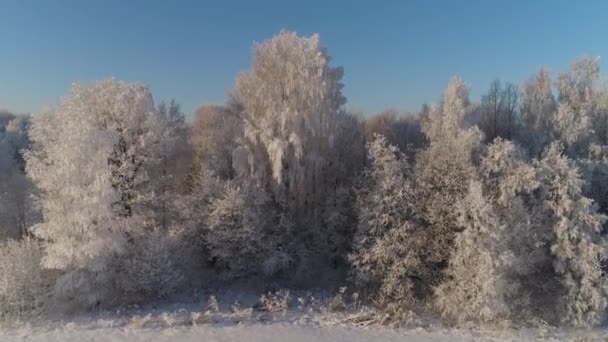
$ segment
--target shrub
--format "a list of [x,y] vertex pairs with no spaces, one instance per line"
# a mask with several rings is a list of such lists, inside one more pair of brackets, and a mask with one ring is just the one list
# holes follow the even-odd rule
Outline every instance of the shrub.
[[43,253],[40,243],[32,239],[27,238],[22,240],[8,240],[0,244],[0,316],[19,318],[35,316],[43,313],[50,303],[50,296],[53,279],[50,272],[42,269],[41,264]]

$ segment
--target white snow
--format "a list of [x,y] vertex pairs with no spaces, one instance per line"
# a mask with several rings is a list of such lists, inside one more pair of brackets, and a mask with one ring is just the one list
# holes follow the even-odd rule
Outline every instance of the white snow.
[[[218,342],[226,341],[279,342],[339,341],[352,342],[375,341],[413,341],[417,342],[434,341],[560,341],[608,341],[608,329],[582,330],[568,330],[543,327],[515,329],[506,328],[454,328],[443,325],[437,320],[429,317],[416,317],[406,328],[395,328],[374,324],[365,326],[354,324],[353,312],[318,312],[307,309],[291,309],[285,312],[264,312],[246,305],[241,308],[238,304],[230,309],[220,303],[218,312],[200,311],[201,303],[174,303],[158,307],[132,308],[121,311],[102,311],[26,323],[0,323],[0,341],[146,341],[188,342],[193,341]],[[248,296],[242,295],[232,297],[247,301]]]
[[377,341],[529,341],[539,340],[548,341],[574,340],[579,341],[601,341],[608,338],[607,332],[599,330],[580,333],[554,332],[544,335],[535,330],[511,332],[501,332],[493,331],[486,333],[462,331],[447,329],[435,331],[421,328],[401,330],[384,327],[363,328],[343,326],[328,326],[298,325],[287,323],[265,324],[244,324],[231,326],[217,325],[136,328],[130,327],[103,327],[93,328],[69,323],[61,327],[52,329],[35,329],[27,328],[11,329],[0,332],[1,341],[96,341],[181,341],[185,342],[194,341],[216,342],[227,341],[277,342],[282,341],[298,342],[319,341],[346,341],[350,342]]
[[27,341],[148,341],[245,341],[289,341],[293,342],[324,341],[347,341],[351,342],[376,340],[391,341],[474,341],[474,337],[449,335],[438,332],[410,331],[404,332],[385,329],[369,329],[338,327],[327,327],[297,326],[286,324],[275,324],[271,325],[257,325],[247,326],[243,325],[227,327],[209,326],[134,329],[126,328],[103,328],[95,329],[67,328],[43,331],[17,330],[0,334],[0,340],[13,341],[19,339]]

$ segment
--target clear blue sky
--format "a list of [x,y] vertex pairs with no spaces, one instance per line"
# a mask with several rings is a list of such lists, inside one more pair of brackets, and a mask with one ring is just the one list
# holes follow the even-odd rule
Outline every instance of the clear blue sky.
[[460,75],[472,86],[473,96],[478,97],[495,77],[507,81],[520,82],[545,65],[553,72],[564,70],[573,58],[585,54],[603,56],[603,67],[608,69],[608,1],[514,1],[332,1],[328,0],[268,1],[238,1],[54,0],[0,0],[0,107],[19,112],[37,112],[46,106],[59,103],[74,81],[90,82],[110,77],[126,80],[138,80],[150,85],[156,100],[176,98],[188,114],[201,104],[224,102],[237,74],[250,66],[252,41],[262,41],[284,28],[306,35],[320,32],[322,44],[327,47],[335,65],[345,67],[345,90],[349,108],[369,113],[388,108],[416,110],[424,103],[436,101],[451,75]]

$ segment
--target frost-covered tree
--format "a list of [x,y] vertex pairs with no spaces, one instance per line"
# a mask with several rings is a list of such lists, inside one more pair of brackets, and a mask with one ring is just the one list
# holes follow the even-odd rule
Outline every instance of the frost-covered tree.
[[[530,317],[530,292],[522,285],[527,282],[522,279],[523,275],[533,272],[537,260],[543,259],[542,252],[536,243],[543,224],[542,210],[537,210],[530,206],[530,198],[540,186],[536,170],[524,152],[522,148],[509,141],[497,139],[493,144],[489,145],[481,160],[479,170],[484,186],[485,197],[493,207],[495,214],[503,228],[500,232],[500,244],[494,245],[500,258],[495,260],[497,265],[501,266],[502,276],[502,292],[497,294],[502,298],[508,298],[509,307],[501,318],[526,319]],[[512,313],[510,317],[505,317],[508,312]]]
[[593,131],[591,124],[596,112],[596,97],[597,87],[596,82],[599,76],[599,58],[592,58],[584,57],[573,62],[569,72],[560,74],[557,81],[558,97],[559,104],[557,112],[553,119],[553,128],[556,138],[562,141],[570,152],[576,154],[591,135]]
[[188,141],[187,127],[184,115],[180,110],[180,106],[173,99],[168,106],[162,102],[158,107],[158,119],[154,128],[157,139],[150,144],[154,149],[150,155],[150,160],[145,171],[151,180],[148,192],[153,193],[149,198],[148,207],[154,211],[155,221],[156,225],[163,230],[167,230],[179,217],[178,209],[175,205],[178,197],[186,190],[184,184],[187,180],[190,164],[193,156],[192,149]]
[[606,285],[600,262],[605,259],[606,246],[600,230],[606,216],[597,213],[593,201],[583,195],[583,182],[574,161],[564,156],[560,145],[554,142],[544,151],[541,159],[527,162],[520,151],[512,143],[499,141],[490,147],[481,164],[481,170],[488,187],[493,193],[491,197],[499,216],[511,233],[503,240],[511,251],[511,282],[519,287],[518,293],[519,303],[512,303],[513,307],[554,323],[560,322],[580,326],[587,326],[599,323],[606,305]]
[[521,114],[525,129],[524,136],[519,139],[529,148],[533,155],[539,154],[542,150],[544,146],[550,142],[551,136],[552,119],[557,108],[557,105],[551,87],[551,81],[549,73],[545,68],[541,68],[538,74],[533,76],[525,82],[521,88]]
[[597,212],[593,201],[583,195],[583,181],[574,162],[563,155],[560,145],[554,143],[548,147],[543,156],[536,164],[537,172],[541,186],[537,195],[546,215],[544,231],[538,232],[539,239],[538,243],[545,248],[547,258],[545,267],[550,267],[543,276],[542,287],[554,301],[553,311],[562,322],[580,326],[587,326],[599,323],[603,316],[606,305],[606,279],[602,272],[601,263],[606,257],[606,240],[600,233],[601,228],[607,217]]
[[43,261],[43,267],[62,271],[54,289],[58,298],[86,306],[106,302],[112,292],[113,282],[109,269],[110,261],[125,251],[145,227],[155,224],[155,215],[147,205],[154,195],[154,188],[146,172],[160,161],[162,133],[161,117],[155,107],[149,90],[144,85],[110,81],[103,81],[91,86],[76,85],[60,106],[34,116],[31,132],[33,147],[27,156],[27,171],[40,190],[43,221],[32,227],[33,233],[44,242],[45,255]]
[[476,181],[472,181],[467,196],[457,204],[458,218],[458,224],[462,231],[454,240],[454,252],[450,257],[446,281],[440,284],[435,290],[436,304],[444,316],[460,322],[471,320],[489,322],[510,317],[510,296],[514,295],[517,286],[510,281],[508,228],[502,222],[496,212],[492,203],[483,193],[482,184]]
[[325,193],[328,188],[327,176],[339,161],[329,159],[328,154],[333,148],[336,119],[346,98],[341,94],[343,69],[329,66],[330,59],[325,49],[320,46],[319,36],[301,37],[291,32],[282,32],[273,38],[255,46],[252,70],[239,76],[232,97],[243,107],[244,131],[244,142],[237,154],[241,165],[249,165],[247,173],[262,183],[269,185],[277,199],[286,203],[291,210],[313,212],[316,204],[324,202]]
[[522,150],[508,140],[496,139],[486,150],[482,156],[479,167],[479,180],[472,181],[467,194],[457,205],[458,214],[457,223],[461,230],[455,239],[455,247],[449,261],[446,280],[435,289],[435,303],[443,316],[459,322],[471,320],[485,322],[522,317],[529,302],[521,290],[521,285],[517,276],[518,272],[525,270],[533,255],[532,250],[526,250],[522,246],[530,246],[528,238],[533,227],[533,223],[525,202],[525,194],[538,187],[535,170],[527,161]]
[[402,153],[394,146],[388,144],[385,137],[377,135],[373,141],[368,144],[368,152],[370,163],[357,190],[357,209],[359,221],[355,235],[353,251],[349,258],[352,265],[355,279],[361,286],[367,286],[378,291],[381,305],[393,313],[398,313],[404,305],[411,304],[414,299],[414,281],[421,278],[423,270],[421,255],[425,245],[425,229],[420,225],[415,212],[415,192],[410,178],[411,171]]
[[481,134],[476,127],[465,129],[464,124],[465,115],[470,111],[469,100],[469,90],[462,80],[455,78],[449,84],[446,90],[440,107],[432,108],[424,121],[423,130],[429,141],[429,146],[418,154],[416,160],[415,175],[418,198],[417,202],[418,210],[428,227],[429,234],[425,258],[426,262],[430,269],[426,277],[426,283],[436,285],[442,277],[442,271],[447,265],[448,260],[453,248],[453,242],[455,235],[460,229],[457,225],[457,215],[456,204],[462,200],[467,193],[470,181],[476,177],[473,162],[473,157],[481,142]]
[[291,32],[282,32],[273,38],[255,46],[253,66],[251,70],[239,76],[232,94],[235,103],[240,106],[243,120],[243,136],[238,147],[233,153],[233,163],[237,176],[253,180],[261,187],[269,190],[276,211],[292,222],[294,229],[288,230],[295,235],[285,239],[291,242],[287,248],[298,266],[295,273],[310,279],[313,272],[320,273],[322,268],[331,265],[337,253],[326,243],[333,234],[325,224],[326,210],[325,206],[341,187],[347,186],[361,166],[351,167],[357,158],[354,149],[362,146],[363,142],[355,141],[349,146],[345,144],[347,137],[352,137],[354,133],[342,127],[359,128],[342,107],[346,100],[341,92],[342,68],[330,66],[330,58],[325,49],[320,46],[319,36],[301,37]]

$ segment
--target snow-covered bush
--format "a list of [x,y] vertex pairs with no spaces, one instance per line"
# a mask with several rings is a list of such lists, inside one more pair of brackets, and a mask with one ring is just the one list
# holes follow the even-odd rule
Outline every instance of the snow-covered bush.
[[268,194],[256,185],[250,182],[241,180],[225,181],[218,180],[220,188],[215,194],[211,195],[204,209],[206,213],[199,221],[199,230],[205,252],[222,279],[232,279],[250,276],[270,276],[284,269],[291,259],[279,248],[288,232],[279,231],[280,225],[276,224],[274,211]]
[[179,290],[184,290],[192,271],[199,267],[194,259],[194,251],[188,245],[178,229],[173,227],[169,233],[165,230],[158,228],[144,232],[142,236],[134,237],[133,244],[125,253],[112,262],[112,270],[115,274],[117,292],[116,303],[120,305],[131,302],[140,302],[161,299],[174,294]]
[[280,290],[273,293],[268,291],[268,294],[262,294],[258,300],[257,307],[259,310],[271,312],[285,312],[289,307],[291,299],[290,292],[287,290]]
[[41,263],[43,255],[43,250],[39,242],[33,239],[27,238],[21,240],[8,240],[0,243],[0,317],[25,318],[42,314],[51,304],[51,297],[53,280],[52,273],[42,268]]
[[425,240],[425,232],[418,222],[413,211],[415,196],[409,176],[410,170],[404,157],[395,146],[389,145],[384,137],[377,136],[368,146],[370,166],[366,171],[357,192],[357,208],[359,221],[355,235],[353,251],[349,258],[353,267],[354,277],[358,284],[379,292],[381,306],[387,307],[392,306],[397,309],[412,302],[414,298],[413,280],[422,276],[421,255]]
[[269,197],[263,192],[245,183],[243,187],[229,181],[225,186],[223,193],[211,203],[205,236],[205,241],[211,257],[217,268],[226,270],[229,277],[237,277],[246,275],[250,272],[258,271],[265,254],[265,250],[269,245],[264,230],[268,225],[266,213],[264,210]]

